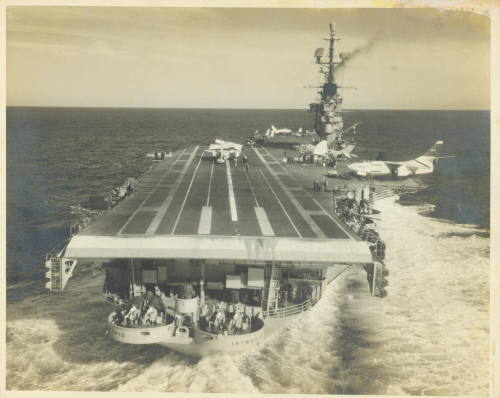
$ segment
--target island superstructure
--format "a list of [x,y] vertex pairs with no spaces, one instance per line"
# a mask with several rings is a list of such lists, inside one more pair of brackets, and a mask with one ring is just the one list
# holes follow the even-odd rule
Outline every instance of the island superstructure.
[[[117,341],[134,344],[159,344],[195,357],[224,352],[241,351],[260,345],[267,335],[314,306],[324,294],[328,285],[352,267],[363,267],[367,273],[368,285],[372,295],[384,296],[385,266],[368,242],[344,220],[338,204],[345,203],[345,210],[357,209],[369,217],[371,193],[369,184],[362,182],[346,182],[334,192],[311,190],[313,181],[324,173],[324,167],[304,167],[286,162],[279,149],[253,145],[244,146],[220,141],[211,146],[195,145],[154,160],[154,167],[125,192],[122,200],[80,230],[74,232],[63,249],[47,259],[47,288],[62,292],[77,263],[100,263],[106,273],[104,295],[118,306],[107,318],[110,336]],[[313,104],[319,115],[315,126],[320,137],[340,139],[343,126],[340,111],[341,100],[333,79],[334,57],[333,52],[334,32],[332,26],[328,64],[330,68],[320,101]]]
[[298,149],[301,153],[320,156],[330,163],[339,158],[343,160],[350,157],[355,146],[354,139],[358,122],[345,129],[342,113],[342,91],[344,87],[337,84],[335,74],[338,68],[346,63],[348,56],[342,53],[338,57],[335,51],[335,42],[340,39],[336,38],[335,25],[331,23],[329,27],[329,37],[323,40],[328,41],[328,49],[317,48],[314,54],[315,64],[319,65],[319,72],[322,76],[323,81],[320,86],[316,86],[318,95],[317,100],[309,105],[309,110],[314,115],[313,130],[299,128],[296,132],[286,128],[278,129],[273,125],[262,134],[257,130],[250,141],[261,145],[279,147],[288,147]]
[[324,59],[325,48],[318,48],[314,55],[316,63],[321,66],[320,71],[325,77],[325,81],[320,88],[318,101],[310,104],[310,109],[315,115],[314,127],[316,132],[320,138],[337,143],[341,143],[343,129],[342,106],[342,97],[340,94],[339,87],[335,81],[335,65],[340,63],[335,57],[334,45],[337,39],[334,24],[330,24],[330,35],[328,39],[329,45],[327,59]]

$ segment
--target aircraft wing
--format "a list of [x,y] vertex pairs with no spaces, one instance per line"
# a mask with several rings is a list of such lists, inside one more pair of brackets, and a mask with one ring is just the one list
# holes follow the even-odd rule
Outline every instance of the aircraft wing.
[[220,150],[223,148],[218,144],[210,144],[209,146],[209,150]]
[[313,153],[316,155],[319,155],[324,156],[328,151],[327,141],[324,140],[319,142],[316,146]]
[[359,123],[356,123],[343,131],[343,134],[346,134],[352,130],[353,130],[353,134],[357,133],[356,132],[356,128],[360,123],[361,125],[361,122],[357,122]]
[[307,145],[304,145],[305,152],[312,153],[314,152],[315,148],[315,146],[310,144],[305,144]]
[[241,152],[242,146],[243,145],[219,139],[215,139],[215,144],[220,146],[221,148],[226,149],[234,149]]

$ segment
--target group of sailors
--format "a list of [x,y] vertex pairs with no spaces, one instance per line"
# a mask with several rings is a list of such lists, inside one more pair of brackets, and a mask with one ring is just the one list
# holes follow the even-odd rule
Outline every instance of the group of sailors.
[[[112,318],[112,323],[127,327],[163,325],[167,323],[169,317],[167,313],[167,308],[175,309],[175,302],[178,298],[189,299],[197,296],[191,284],[185,285],[179,295],[171,291],[167,296],[156,284],[152,290],[147,290],[145,285],[131,283],[129,295],[130,300],[127,302],[120,297],[117,293],[106,291],[105,296],[111,301],[122,306],[120,309],[115,311]],[[183,316],[177,315],[175,319],[176,326],[190,324],[190,320]]]
[[[103,214],[103,210],[95,210],[87,209],[79,205],[77,206],[71,206],[72,212],[75,213],[79,213],[80,217],[78,221],[75,225],[71,227],[70,235],[72,236],[78,233],[84,229],[93,222],[100,216]],[[135,188],[131,181],[127,179],[126,183],[121,186],[117,187],[113,189],[111,194],[106,200],[110,208],[114,207],[121,201],[131,194]]]
[[366,217],[371,213],[371,207],[369,201],[364,198],[358,201],[347,197],[334,197],[334,212],[339,217],[359,236],[364,240],[368,242],[371,251],[381,259],[385,259],[385,244],[380,238],[379,234],[374,228],[374,222],[370,217]]
[[324,180],[320,182],[320,181],[316,179],[314,180],[313,181],[313,191],[316,192],[320,192],[322,191],[327,192],[328,190],[326,179],[322,179]]
[[[87,209],[79,205],[70,206],[72,213],[77,213],[81,215],[79,221],[70,228],[70,236],[71,237],[83,230],[100,216],[104,211]],[[109,208],[112,208],[118,204],[132,193],[136,187],[135,179],[127,179],[124,184],[114,188],[109,196],[105,199],[108,204]],[[164,159],[172,156],[172,152],[167,153],[158,151],[153,154],[155,160],[164,160]],[[153,169],[155,165],[151,165],[144,173],[143,176],[147,176]]]
[[113,207],[123,200],[128,196],[135,190],[135,186],[131,180],[132,179],[128,179],[124,184],[113,189],[110,196],[109,201],[110,207]]
[[106,299],[108,301],[114,304],[119,305],[124,305],[126,304],[126,300],[125,300],[117,293],[106,290],[105,292],[104,290],[104,296]]
[[368,215],[370,212],[370,205],[367,199],[363,199],[359,200],[359,202],[354,199],[342,197],[338,197],[334,196],[334,210],[335,214],[341,218],[357,233],[362,224],[364,219],[363,215]]
[[132,302],[127,305],[123,305],[119,310],[115,310],[111,319],[111,323],[121,326],[129,327],[140,326],[150,326],[166,324],[167,322],[167,315],[165,310],[161,308],[159,309],[152,303],[146,304],[145,300],[142,305],[135,302]]
[[70,237],[74,236],[84,229],[104,213],[101,211],[91,211],[87,209],[82,208],[79,212],[81,215],[77,223],[76,223],[70,227]]
[[115,303],[121,305],[120,309],[115,311],[112,318],[112,323],[122,326],[128,327],[141,326],[151,326],[167,324],[167,317],[166,308],[171,304],[167,296],[156,285],[154,294],[151,290],[147,291],[144,285],[136,285],[131,295],[131,300],[127,303],[115,293],[105,292],[106,295],[115,299]]
[[210,333],[226,335],[245,334],[251,331],[252,320],[250,316],[245,313],[243,307],[239,304],[234,306],[233,312],[228,311],[228,307],[225,302],[221,302],[212,314],[200,318],[200,328]]
[[[80,215],[78,222],[71,227],[70,235],[72,236],[78,233],[84,229],[103,214],[103,210],[96,210],[85,208],[80,205],[70,206],[72,212]],[[135,186],[130,178],[124,184],[113,189],[110,196],[104,199],[110,209],[115,206],[134,191]]]
[[217,151],[216,155],[214,156],[213,161],[219,163],[223,163],[229,160],[233,160],[233,164],[236,169],[239,163],[243,165],[244,170],[247,172],[249,171],[249,163],[248,156],[244,153],[238,153],[227,151]]

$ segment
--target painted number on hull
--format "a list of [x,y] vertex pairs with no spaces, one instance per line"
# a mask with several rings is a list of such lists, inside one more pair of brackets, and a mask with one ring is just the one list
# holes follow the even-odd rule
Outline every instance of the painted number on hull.
[[236,341],[232,342],[232,345],[243,345],[254,344],[258,344],[261,342],[258,340],[253,338],[253,339],[244,340],[240,341]]

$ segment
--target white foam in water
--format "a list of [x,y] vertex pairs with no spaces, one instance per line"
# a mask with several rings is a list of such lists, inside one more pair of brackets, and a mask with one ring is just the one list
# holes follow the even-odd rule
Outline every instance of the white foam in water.
[[389,295],[381,304],[374,337],[379,338],[384,347],[381,358],[389,376],[387,393],[404,393],[430,395],[466,394],[483,395],[488,393],[489,305],[489,238],[480,238],[474,233],[483,232],[466,225],[458,225],[420,216],[417,207],[401,207],[388,198],[376,206],[382,211],[383,220],[379,225],[379,231],[387,242],[388,248],[387,264],[391,272],[390,278]]
[[[488,394],[489,240],[471,226],[447,223],[420,215],[418,207],[403,207],[388,198],[376,204],[383,214],[377,228],[387,245],[387,265],[390,270],[388,296],[384,299],[370,298],[364,271],[353,269],[343,274],[335,285],[330,286],[323,300],[309,313],[274,335],[258,350],[233,356],[223,355],[203,359],[197,362],[160,347],[132,347],[109,341],[107,336],[86,338],[86,331],[97,328],[104,330],[102,323],[106,314],[98,315],[106,306],[79,314],[73,323],[64,324],[64,331],[52,320],[15,319],[8,322],[7,361],[7,385],[9,389],[50,389],[148,391],[309,393],[460,395],[484,395]],[[59,310],[71,317],[71,309],[86,300],[96,308],[100,281],[83,280],[74,281],[67,289],[75,289],[65,297],[74,300]],[[49,313],[49,307],[54,305],[55,296],[44,296],[36,302],[14,304],[10,307],[15,314],[36,307],[38,313]],[[75,349],[67,334],[83,338],[79,350],[91,352],[90,357],[68,353]]]

